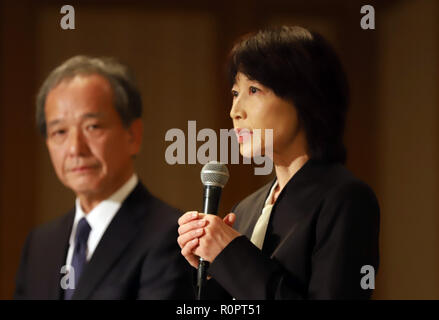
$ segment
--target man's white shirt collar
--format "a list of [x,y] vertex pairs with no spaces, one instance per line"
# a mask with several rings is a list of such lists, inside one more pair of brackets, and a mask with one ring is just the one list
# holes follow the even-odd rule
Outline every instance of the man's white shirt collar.
[[69,243],[70,245],[66,263],[70,266],[73,253],[74,242],[76,231],[76,226],[81,218],[85,217],[91,228],[91,229],[87,244],[88,249],[87,254],[87,260],[89,260],[93,254],[101,238],[112,220],[120,208],[123,202],[136,186],[138,182],[138,178],[136,174],[133,174],[129,180],[120,188],[107,199],[101,202],[87,214],[84,213],[80,204],[79,198],[76,198],[75,205],[76,208],[74,221]]

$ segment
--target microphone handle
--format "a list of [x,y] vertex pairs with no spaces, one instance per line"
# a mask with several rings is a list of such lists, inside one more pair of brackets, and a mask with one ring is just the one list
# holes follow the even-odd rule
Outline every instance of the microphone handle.
[[197,285],[196,300],[203,300],[204,296],[204,289],[206,284],[207,278],[207,270],[209,266],[209,262],[201,258],[199,258],[199,263],[197,271]]
[[[222,190],[222,188],[217,186],[205,186],[203,196],[203,213],[208,214],[217,214]],[[197,291],[196,296],[197,300],[202,300],[203,296],[203,291],[207,278],[207,270],[209,266],[209,262],[205,260],[200,257],[199,259],[199,263],[197,271]]]
[[204,187],[203,200],[203,211],[201,212],[208,214],[217,214],[222,190],[222,188],[217,186],[206,186]]

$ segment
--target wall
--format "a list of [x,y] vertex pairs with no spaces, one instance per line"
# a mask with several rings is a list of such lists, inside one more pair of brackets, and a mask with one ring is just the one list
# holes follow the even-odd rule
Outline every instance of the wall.
[[[319,31],[329,39],[339,54],[345,67],[351,85],[351,104],[346,131],[346,144],[348,148],[348,168],[375,190],[381,206],[381,262],[374,299],[439,299],[438,259],[439,245],[438,214],[439,146],[437,93],[438,85],[438,6],[434,0],[367,2],[375,6],[377,19],[376,30],[363,31],[359,25],[361,1],[244,1],[217,2],[193,1],[190,5],[175,1],[145,2],[141,1],[111,1],[104,6],[98,1],[83,1],[76,6],[76,31],[64,31],[59,28],[61,1],[1,1],[0,23],[0,298],[10,298],[14,289],[14,278],[25,237],[32,228],[61,214],[73,206],[74,195],[60,184],[54,173],[43,141],[34,128],[34,99],[39,86],[50,70],[69,57],[78,54],[115,56],[133,68],[137,76],[145,107],[144,122],[145,128],[143,149],[136,162],[138,174],[152,192],[175,206],[185,210],[201,208],[200,165],[168,166],[163,155],[168,144],[163,139],[168,128],[179,128],[187,132],[187,120],[197,120],[197,128],[230,128],[232,124],[228,116],[231,100],[223,66],[228,50],[238,36],[267,25],[286,23],[303,25]],[[229,166],[231,178],[223,194],[221,213],[225,213],[238,201],[272,177],[254,176],[252,167],[241,165]]]
[[399,3],[383,14],[378,22],[379,36],[379,59],[377,67],[380,73],[377,81],[379,92],[379,176],[378,189],[382,213],[382,228],[381,239],[382,261],[376,298],[409,299],[439,299],[439,293],[439,178],[438,90],[439,86],[438,77],[438,5],[437,1],[423,0],[421,1],[406,1]]

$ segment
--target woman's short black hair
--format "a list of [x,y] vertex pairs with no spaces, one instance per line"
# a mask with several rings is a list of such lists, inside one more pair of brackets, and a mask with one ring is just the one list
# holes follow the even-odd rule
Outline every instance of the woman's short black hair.
[[343,138],[349,94],[348,83],[340,61],[329,43],[319,34],[297,26],[283,26],[262,30],[256,33],[245,36],[235,44],[230,54],[229,63],[229,79],[232,86],[235,82],[237,73],[239,72],[271,89],[279,97],[292,102],[297,110],[300,123],[304,128],[308,144],[308,151],[311,159],[326,162],[339,162],[344,163],[346,159],[346,150],[343,142]]

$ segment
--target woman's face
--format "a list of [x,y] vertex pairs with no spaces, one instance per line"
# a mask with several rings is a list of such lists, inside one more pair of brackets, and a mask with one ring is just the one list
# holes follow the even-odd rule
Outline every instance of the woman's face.
[[[240,148],[241,155],[245,157],[252,157],[252,155],[265,155],[265,149],[271,147],[274,155],[280,155],[303,146],[297,146],[298,143],[303,144],[303,139],[297,139],[298,136],[304,137],[303,133],[299,124],[298,117],[296,109],[292,103],[277,96],[272,90],[256,81],[250,79],[245,75],[238,72],[232,90],[233,101],[230,113],[234,126]],[[273,129],[273,139],[266,139],[266,129]]]

